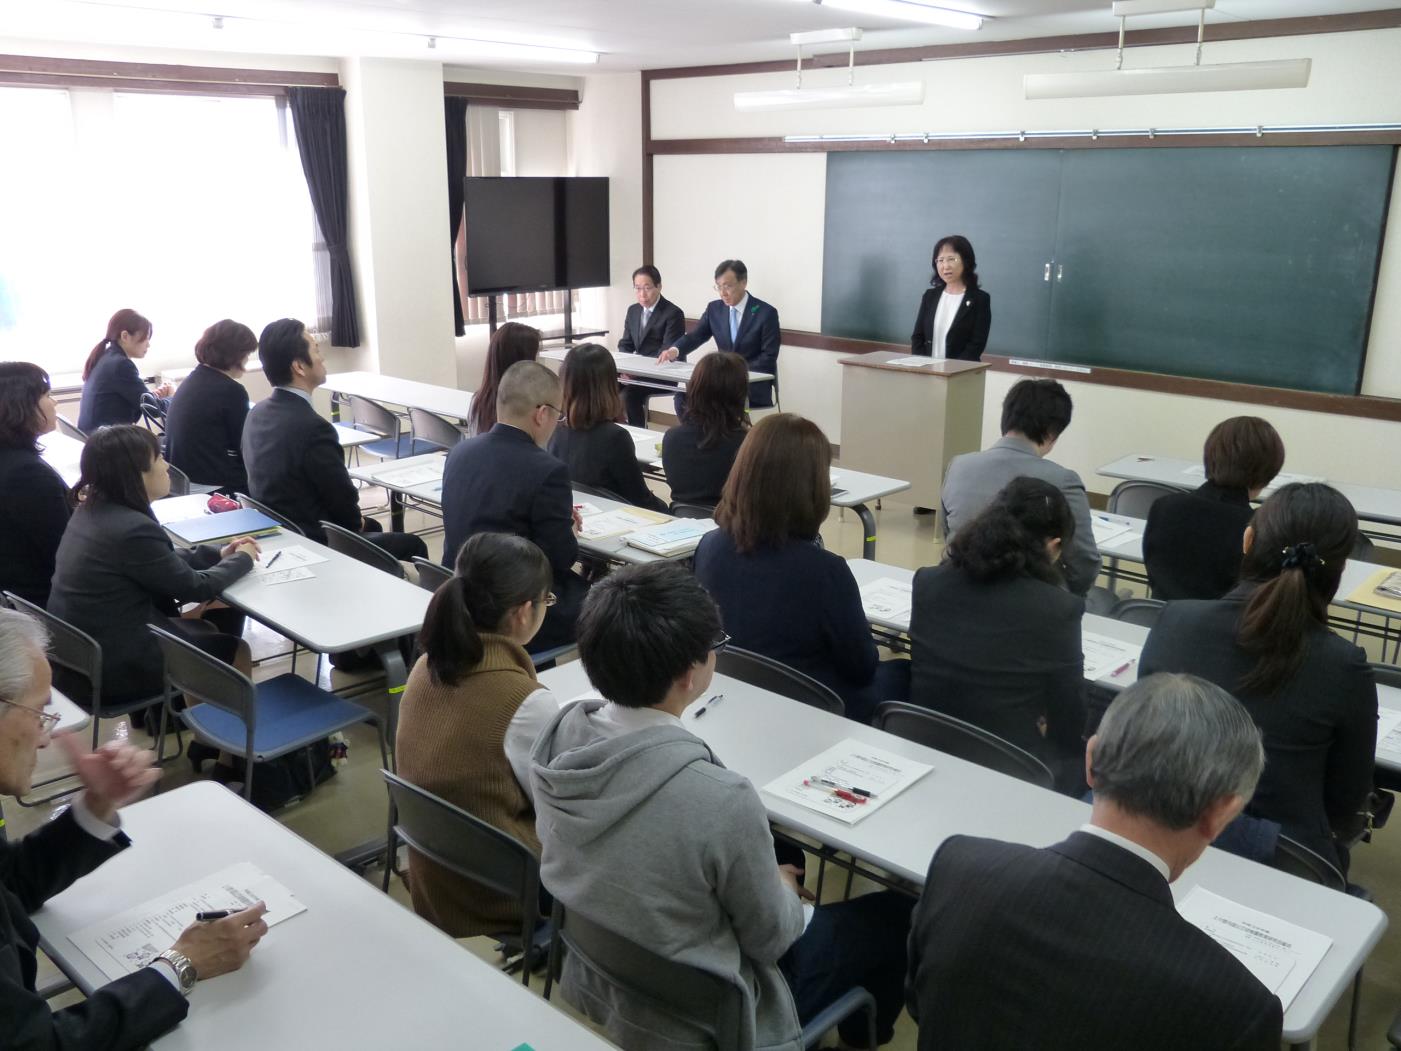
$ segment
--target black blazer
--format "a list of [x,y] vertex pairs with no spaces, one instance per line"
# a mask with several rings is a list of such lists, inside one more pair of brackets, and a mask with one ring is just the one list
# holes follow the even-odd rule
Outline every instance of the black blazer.
[[1226,950],[1177,914],[1168,884],[1149,862],[1088,832],[1076,832],[1063,842],[1043,849],[965,836],[950,836],[936,853],[912,919],[906,1004],[919,1027],[919,1051],[1026,1048],[1048,1051],[1210,1049],[1277,1051],[1282,1034],[1282,1005]]
[[688,421],[665,432],[662,439],[662,460],[673,503],[686,503],[715,506],[748,430],[740,429],[724,434],[712,447],[700,448],[705,431],[699,426]]
[[630,353],[655,357],[663,350],[675,345],[684,335],[684,314],[681,308],[663,297],[659,297],[645,329],[641,325],[643,307],[635,302],[627,309],[622,336],[618,339],[616,348],[619,353]]
[[77,1005],[55,1011],[35,992],[39,933],[28,914],[131,844],[122,832],[107,842],[86,834],[68,811],[18,841],[0,841],[0,1023],[0,1040],[5,1048],[49,1048],[79,1051],[124,1051],[143,1047],[178,1024],[189,1010],[184,998],[163,975],[146,968],[101,987]]
[[179,603],[209,601],[254,567],[250,556],[241,552],[220,560],[219,549],[208,545],[177,551],[152,516],[120,505],[100,502],[83,504],[70,521],[58,550],[49,611],[92,636],[103,649],[103,700],[133,699],[159,693],[163,684],[163,662],[156,642],[146,626],[176,612]]
[[1235,643],[1236,629],[1254,585],[1243,583],[1221,600],[1169,602],[1150,633],[1140,659],[1140,677],[1157,672],[1183,672],[1200,676],[1231,692],[1249,710],[1264,739],[1266,766],[1245,812],[1281,823],[1284,832],[1346,871],[1348,858],[1334,846],[1330,827],[1343,825],[1359,810],[1372,786],[1378,704],[1374,677],[1364,651],[1320,624],[1310,626],[1301,667],[1280,690],[1268,695],[1239,688],[1256,661]]
[[350,479],[333,425],[317,413],[310,403],[293,391],[279,388],[248,412],[242,439],[242,457],[248,473],[249,494],[295,522],[309,538],[324,543],[326,537],[318,522],[324,520],[359,533],[363,523],[357,490]]
[[603,422],[588,430],[575,430],[562,423],[557,426],[548,444],[548,452],[566,465],[571,483],[605,489],[616,494],[629,504],[655,511],[665,512],[668,506],[652,493],[644,481],[632,437],[617,423]]
[[[1026,575],[982,583],[957,566],[947,563],[918,570],[914,576],[911,621],[911,701],[977,725],[1044,759],[1057,776],[1058,786],[1068,791],[1079,788],[1083,774],[1084,689],[1081,626],[1085,600],[1063,589]],[[1044,716],[1048,728],[1043,738],[1036,722]]]
[[[991,323],[990,296],[979,288],[965,292],[962,302],[945,338],[945,358],[978,361],[986,347]],[[932,355],[932,331],[939,300],[945,287],[942,282],[924,291],[911,338],[912,352],[919,355]]]
[[462,543],[471,536],[485,531],[520,535],[536,543],[549,559],[557,585],[565,579],[578,556],[578,543],[572,527],[573,498],[568,467],[534,442],[528,434],[518,428],[498,422],[488,433],[460,443],[448,455],[443,477],[444,565],[452,569]]
[[89,434],[101,426],[136,423],[141,417],[140,400],[148,391],[141,379],[135,362],[124,353],[118,345],[112,344],[101,356],[83,385],[78,424],[79,429]]
[[241,450],[243,429],[249,410],[247,390],[240,382],[214,368],[200,364],[180,385],[170,402],[166,423],[166,459],[196,483],[215,486],[230,492],[247,492],[248,482]]
[[1142,541],[1144,560],[1155,599],[1219,599],[1234,587],[1239,577],[1244,531],[1254,514],[1246,490],[1219,487],[1208,481],[1193,492],[1160,497],[1150,508]]
[[[748,298],[735,341],[730,338],[729,309],[720,299],[710,302],[695,328],[674,343],[684,361],[690,352],[713,338],[719,350],[738,353],[745,358],[751,371],[765,372],[777,376],[777,362],[781,341],[779,317],[775,307],[750,294]],[[749,399],[751,407],[772,407],[772,382],[764,382],[750,384]]]
[[62,479],[33,449],[0,448],[0,535],[6,539],[0,546],[0,591],[10,591],[41,606],[46,606],[58,548],[70,514],[70,493]]

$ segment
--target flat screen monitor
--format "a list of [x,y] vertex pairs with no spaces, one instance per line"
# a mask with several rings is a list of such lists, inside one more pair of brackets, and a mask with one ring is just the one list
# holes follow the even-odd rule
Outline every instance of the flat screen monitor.
[[608,178],[470,177],[465,180],[465,214],[468,293],[474,295],[604,286],[609,283]]

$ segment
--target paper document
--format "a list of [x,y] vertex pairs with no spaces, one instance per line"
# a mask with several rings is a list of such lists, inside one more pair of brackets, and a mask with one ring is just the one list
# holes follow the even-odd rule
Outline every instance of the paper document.
[[591,515],[595,515],[601,513],[602,509],[596,505],[586,502],[573,505],[574,510],[578,511],[581,516],[585,518]]
[[929,765],[848,738],[764,786],[763,792],[791,801],[849,824],[854,824],[882,806],[934,768]]
[[886,360],[881,364],[902,367],[920,367],[933,364],[934,360],[931,356],[913,355],[909,355]]
[[580,539],[594,541],[622,535],[666,522],[666,516],[640,509],[615,509],[610,511],[585,514],[581,511],[583,522]]
[[285,569],[277,568],[252,575],[264,586],[278,585],[294,581],[314,578],[315,574],[310,569],[303,567]]
[[1141,654],[1143,646],[1087,631],[1082,631],[1082,650],[1084,658],[1084,677],[1092,681],[1115,678],[1128,672]]
[[1378,712],[1377,741],[1376,751],[1379,756],[1383,754],[1397,762],[1401,762],[1401,710],[1379,707]]
[[1197,886],[1177,905],[1180,915],[1230,952],[1268,989],[1278,997],[1286,1011],[1332,945],[1332,940],[1326,936],[1229,900]]
[[898,625],[903,631],[908,629],[912,607],[912,581],[903,582],[890,578],[880,578],[860,586],[860,594],[863,608],[868,620]]
[[261,900],[268,906],[263,920],[271,927],[306,910],[287,888],[250,862],[240,863],[68,935],[69,939],[111,981],[138,971],[162,951],[171,947],[184,929],[194,922],[198,911],[241,910]]
[[208,509],[208,496],[202,493],[176,497],[168,497],[154,501],[150,505],[157,522],[163,526],[170,523],[184,521],[211,513]]
[[1139,535],[1139,526],[1097,514],[1091,516],[1093,534],[1096,545],[1102,547],[1112,543],[1117,544]]
[[711,519],[675,519],[665,524],[628,534],[624,539],[628,545],[666,557],[689,553],[695,550],[704,534],[716,528],[716,523]]
[[309,566],[326,562],[326,557],[307,547],[296,545],[292,545],[272,551],[264,551],[254,568],[253,573],[259,574]]
[[431,463],[398,469],[381,473],[375,477],[378,482],[394,487],[405,488],[442,481],[445,460],[441,458]]

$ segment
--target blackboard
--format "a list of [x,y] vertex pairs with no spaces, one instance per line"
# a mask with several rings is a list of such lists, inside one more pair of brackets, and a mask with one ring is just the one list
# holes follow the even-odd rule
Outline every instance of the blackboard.
[[931,276],[930,255],[939,235],[965,233],[975,246],[980,280],[992,299],[991,354],[1354,395],[1360,383],[1396,152],[1390,146],[1166,148],[1058,150],[1024,149],[830,153],[827,165],[822,331],[830,335],[908,344],[920,297]]

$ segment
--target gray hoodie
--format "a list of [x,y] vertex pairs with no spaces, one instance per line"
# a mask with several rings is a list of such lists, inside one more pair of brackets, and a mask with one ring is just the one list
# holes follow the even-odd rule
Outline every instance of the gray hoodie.
[[[539,736],[532,755],[531,773],[542,854],[542,882],[565,906],[667,958],[743,982],[753,995],[755,1048],[801,1049],[801,1032],[791,995],[776,963],[803,931],[802,904],[779,878],[767,817],[758,793],[746,778],[723,767],[703,742],[674,721],[618,736],[606,736],[597,719],[604,702],[584,701],[565,709]],[[605,1028],[609,1038],[623,1047],[662,1051],[713,1046],[702,1023],[692,1024],[612,985],[571,957],[567,959],[561,985],[568,999]]]

